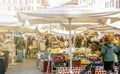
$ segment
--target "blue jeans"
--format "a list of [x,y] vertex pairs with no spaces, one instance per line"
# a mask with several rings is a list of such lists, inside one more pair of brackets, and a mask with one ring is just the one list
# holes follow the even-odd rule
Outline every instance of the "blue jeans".
[[23,51],[21,50],[17,50],[18,57],[17,60],[18,62],[22,62],[23,56]]

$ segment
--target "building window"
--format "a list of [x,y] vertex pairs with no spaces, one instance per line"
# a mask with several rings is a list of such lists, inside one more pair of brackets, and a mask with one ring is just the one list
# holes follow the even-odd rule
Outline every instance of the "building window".
[[113,1],[110,1],[110,7],[113,7]]
[[80,5],[82,2],[82,0],[79,0]]
[[83,0],[83,4],[85,2],[87,2],[87,0]]
[[8,11],[10,11],[11,7],[12,6],[8,6]]
[[30,10],[33,10],[33,7],[31,5]]
[[108,2],[105,3],[105,8],[108,8]]

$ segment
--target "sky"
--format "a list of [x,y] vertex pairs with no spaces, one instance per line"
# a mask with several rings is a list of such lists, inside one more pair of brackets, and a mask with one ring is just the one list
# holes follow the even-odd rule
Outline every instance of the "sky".
[[48,1],[50,5],[50,7],[58,6],[65,3],[66,2],[71,1],[69,0],[48,0]]

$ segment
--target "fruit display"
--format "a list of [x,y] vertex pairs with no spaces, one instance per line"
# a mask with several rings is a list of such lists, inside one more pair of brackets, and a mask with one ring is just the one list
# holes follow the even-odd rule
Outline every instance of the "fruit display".
[[81,64],[84,65],[90,64],[91,63],[88,59],[84,58],[81,59]]
[[60,42],[59,44],[60,48],[64,48],[64,42]]
[[57,49],[52,49],[50,50],[52,54],[59,54],[60,52],[60,50],[56,48]]
[[86,48],[85,51],[86,54],[91,54],[91,49],[90,48]]
[[80,52],[78,48],[75,50],[76,55],[77,54],[80,54]]
[[[97,54],[90,54],[87,57],[89,58],[87,58],[90,62],[94,62],[93,64],[93,66],[102,66],[104,64],[102,63],[102,59],[100,57],[99,58]],[[94,61],[95,61],[95,62]]]

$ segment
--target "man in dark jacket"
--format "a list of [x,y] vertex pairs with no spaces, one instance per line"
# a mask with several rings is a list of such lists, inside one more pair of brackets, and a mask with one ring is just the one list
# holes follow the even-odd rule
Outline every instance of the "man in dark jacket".
[[22,62],[23,54],[23,50],[25,47],[25,43],[24,38],[20,37],[19,38],[16,43],[16,47],[18,56],[17,60],[18,62]]

